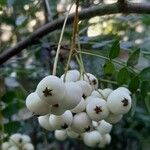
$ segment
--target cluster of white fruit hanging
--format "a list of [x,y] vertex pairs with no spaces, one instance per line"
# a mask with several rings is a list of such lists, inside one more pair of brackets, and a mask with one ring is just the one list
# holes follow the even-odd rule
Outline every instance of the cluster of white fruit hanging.
[[[121,120],[122,116],[130,110],[131,106],[131,102],[130,91],[126,88],[120,87],[114,90],[107,88],[103,90],[98,88],[98,82],[97,78],[93,75],[89,73],[84,74],[81,76],[78,70],[71,70],[59,78],[56,76],[51,75],[47,76],[41,80],[37,86],[36,91],[28,96],[26,100],[26,105],[29,110],[35,114],[39,115],[38,120],[40,125],[47,130],[51,131],[55,131],[55,136],[57,140],[63,141],[68,137],[73,138],[82,139],[87,146],[92,147],[105,147],[105,145],[109,144],[111,140],[110,132],[112,128],[112,124],[116,123]],[[65,82],[63,81],[65,77]]]
[[32,145],[30,137],[28,135],[24,135],[19,133],[14,133],[16,134],[11,135],[9,138],[8,142],[6,142],[2,143],[2,145],[1,149],[4,150],[34,150],[34,146]]

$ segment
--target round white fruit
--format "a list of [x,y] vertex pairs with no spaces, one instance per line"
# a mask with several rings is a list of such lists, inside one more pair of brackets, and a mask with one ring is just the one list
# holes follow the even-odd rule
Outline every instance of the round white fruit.
[[101,98],[103,98],[99,91],[94,90],[91,94],[91,96]]
[[8,150],[11,145],[10,142],[6,142],[2,143],[2,147],[1,145],[2,150]]
[[102,135],[102,139],[99,145],[97,146],[100,148],[104,148],[108,143],[109,145],[111,141],[111,137],[110,134],[104,134],[106,135]]
[[31,142],[31,138],[27,135],[22,135],[22,139],[24,144],[26,143],[30,143]]
[[99,123],[96,121],[92,121],[92,125],[94,128],[98,127]]
[[75,108],[70,111],[74,113],[79,113],[84,111],[86,107],[86,103],[83,97],[80,102]]
[[62,109],[62,104],[54,104],[56,105],[52,105],[51,110],[51,114],[57,115],[61,115],[66,111],[63,107]]
[[90,96],[85,99],[86,105],[87,107],[87,105],[91,100],[92,102],[94,98],[95,100],[95,96]]
[[66,140],[67,136],[66,130],[55,130],[55,133],[54,134],[56,139],[60,141],[62,141]]
[[86,111],[88,115],[91,119],[95,121],[99,121],[108,117],[109,113],[109,111],[106,104],[106,101],[102,99],[98,98],[93,98],[93,99],[91,102],[90,100],[86,107]]
[[83,80],[81,80],[76,82],[82,89],[83,93],[83,95],[84,99],[85,98],[91,95],[92,91],[92,88],[90,84],[88,84],[90,83]]
[[38,121],[41,127],[49,131],[53,131],[53,129],[49,122],[49,118],[50,116],[48,113],[47,115],[38,117]]
[[67,136],[70,138],[75,138],[75,139],[79,137],[79,133],[77,133],[71,130],[73,129],[69,128],[65,131],[67,131]]
[[108,97],[113,90],[109,88],[107,88],[102,90],[98,89],[98,90],[106,101]]
[[52,127],[53,128],[58,130],[63,129],[64,129],[68,128],[71,124],[73,120],[73,116],[71,112],[72,111],[67,110],[63,115],[59,116],[53,115],[51,114],[49,118],[49,122]]
[[74,108],[80,103],[83,93],[83,92],[80,86],[77,84],[73,82],[67,82],[66,84],[65,82],[66,89],[66,93],[63,100],[62,107],[65,109],[69,110]]
[[16,134],[11,135],[9,139],[9,140],[12,145],[21,146],[23,143],[22,135],[20,133],[16,133]]
[[102,139],[102,138],[101,134],[97,131],[90,131],[92,132],[85,133],[84,136],[84,141],[85,145],[89,146],[90,147],[95,147],[99,144]]
[[114,90],[108,97],[107,101],[107,105],[109,109],[112,113],[117,115],[121,114],[125,114],[130,110],[131,106],[131,98],[129,94],[128,93],[121,90],[117,91],[119,90]]
[[61,79],[55,76],[51,75],[49,76],[47,76],[41,80],[37,86],[36,92],[37,92],[39,96],[42,100],[46,100],[49,104],[54,105],[52,104],[57,104],[61,102],[64,96],[66,91],[65,89],[65,85]]
[[37,115],[43,115],[48,114],[51,110],[49,109],[51,109],[49,105],[48,105],[46,101],[40,99],[40,98],[36,92],[29,94],[26,99],[26,105],[28,109],[32,112]]
[[73,121],[71,125],[71,129],[75,132],[80,133],[78,134],[88,131],[90,131],[92,123],[91,119],[88,117],[87,113],[83,112],[77,114],[73,117]]
[[118,92],[121,91],[125,92],[130,95],[132,93],[129,91],[130,90],[124,87],[120,87],[116,89]]
[[34,150],[34,148],[33,144],[29,143],[27,143],[23,145],[22,150]]
[[112,128],[112,125],[104,120],[103,120],[101,121],[100,121],[98,126],[96,128],[97,132],[98,131],[103,135],[111,132]]
[[7,150],[20,150],[17,146],[13,145],[14,146],[12,146]]
[[117,115],[110,113],[106,119],[105,120],[110,123],[113,124],[117,123],[118,122],[122,119],[123,115]]
[[85,73],[87,74],[84,74],[82,78],[84,79],[82,80],[88,81],[86,82],[90,82],[89,83],[92,87],[93,90],[98,88],[98,81],[96,77],[92,74],[89,73]]
[[[79,80],[80,74],[78,70],[69,70],[66,74],[65,82],[75,82]],[[65,74],[63,74],[60,78],[64,81]]]

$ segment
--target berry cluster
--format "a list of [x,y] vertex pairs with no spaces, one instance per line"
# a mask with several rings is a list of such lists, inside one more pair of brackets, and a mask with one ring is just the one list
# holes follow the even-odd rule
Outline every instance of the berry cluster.
[[15,133],[17,134],[14,134],[9,137],[9,141],[7,142],[5,142],[3,143],[1,148],[3,149],[1,150],[34,150],[34,146],[31,144],[31,140],[29,136],[27,135],[23,135],[19,133]]
[[130,91],[126,88],[120,87],[114,90],[107,88],[103,90],[98,88],[98,81],[96,77],[90,73],[86,73],[81,76],[78,70],[71,70],[59,78],[55,76],[51,75],[46,77],[41,80],[37,86],[36,91],[28,96],[26,100],[26,105],[28,109],[36,115],[40,115],[38,118],[39,124],[45,129],[51,131],[55,131],[55,138],[61,141],[64,140],[68,137],[82,139],[87,146],[92,147],[97,147],[95,146],[103,147],[111,142],[111,137],[109,134],[112,128],[112,124],[116,123],[121,120],[122,116],[130,110],[131,106],[131,102]]

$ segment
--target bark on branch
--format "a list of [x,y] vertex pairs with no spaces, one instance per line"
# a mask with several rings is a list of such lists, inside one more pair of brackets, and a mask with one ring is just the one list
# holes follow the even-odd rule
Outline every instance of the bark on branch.
[[[99,16],[112,14],[123,13],[127,13],[146,14],[150,14],[150,3],[132,3],[126,2],[126,5],[124,5],[124,9],[119,9],[123,7],[121,6],[120,8],[120,3],[111,4],[105,5],[101,5],[97,6],[82,10],[79,14],[79,19],[81,20],[88,19],[95,16]],[[0,65],[2,64],[12,57],[21,52],[21,51],[29,46],[33,45],[38,39],[51,32],[61,28],[63,24],[64,20],[64,18],[60,18],[58,19],[57,19],[52,22],[46,24],[41,27],[35,31],[25,39],[17,43],[14,47],[4,50],[4,51],[0,56]],[[68,17],[67,24],[71,24],[73,22],[74,14],[72,14]]]

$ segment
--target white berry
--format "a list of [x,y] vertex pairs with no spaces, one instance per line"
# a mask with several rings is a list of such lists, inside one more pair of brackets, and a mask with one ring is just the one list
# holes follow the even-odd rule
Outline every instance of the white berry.
[[112,129],[112,125],[104,120],[102,120],[101,122],[100,120],[98,127],[97,125],[96,130],[100,132],[100,133],[104,135],[105,134],[110,133]]
[[14,146],[12,146],[7,150],[20,150],[17,146],[13,145]]
[[51,110],[51,114],[57,115],[61,115],[66,111],[62,106],[62,104],[54,104],[56,105],[52,105]]
[[49,104],[56,104],[62,102],[62,100],[64,96],[66,91],[65,89],[65,85],[61,79],[55,76],[51,75],[49,76],[47,76],[41,80],[37,86],[37,89],[36,90],[39,96],[42,100],[46,100]]
[[74,132],[71,128],[69,128],[65,131],[67,131],[67,136],[70,138],[75,138],[75,139],[79,137],[79,133]]
[[22,150],[34,150],[34,147],[31,143],[27,143],[23,145]]
[[47,115],[38,117],[38,121],[41,127],[49,131],[53,131],[53,129],[49,122],[49,118],[50,116],[48,113]]
[[66,140],[67,136],[66,130],[55,130],[55,133],[54,134],[56,139],[60,141],[62,141]]
[[26,143],[30,143],[31,142],[31,138],[27,135],[22,135],[22,139],[24,144]]
[[105,120],[110,123],[113,124],[117,123],[118,122],[122,119],[123,115],[117,115],[110,113],[106,119]]
[[76,82],[82,89],[84,98],[86,98],[86,97],[91,95],[92,91],[92,88],[90,84],[88,84],[90,83],[83,80],[81,80]]
[[49,113],[51,108],[50,107],[44,100],[40,99],[40,98],[36,92],[29,94],[26,99],[26,105],[28,109],[32,112],[37,115],[44,115]]
[[71,125],[71,128],[74,132],[81,133],[88,131],[90,131],[92,123],[92,121],[91,120],[85,112],[81,112],[81,113],[76,114],[73,119],[73,121]]
[[93,90],[98,88],[98,81],[96,77],[92,74],[88,73],[87,73],[83,75],[83,80],[87,81],[87,83],[88,81],[91,86],[92,86]]
[[107,109],[106,101],[102,99],[98,98],[93,98],[93,100],[89,101],[89,102],[86,107],[86,111],[88,115],[91,119],[95,121],[99,121],[106,118],[109,114],[108,107]]
[[11,135],[9,140],[12,145],[21,146],[23,142],[22,135],[20,133],[16,133],[16,134]]
[[55,129],[60,130],[60,129],[64,129],[68,128],[71,124],[73,119],[73,115],[72,115],[71,111],[67,110],[63,115],[59,116],[54,115],[50,115],[49,120],[50,125]]
[[2,144],[2,148],[1,146],[2,150],[8,150],[11,145],[10,142],[5,142],[3,143]]
[[68,109],[69,110],[74,108],[78,105],[81,100],[83,93],[83,92],[80,86],[77,84],[73,82],[68,82],[66,83],[65,84],[66,88],[66,92],[63,100],[62,106],[64,109]]
[[129,94],[128,93],[121,90],[117,91],[119,90],[114,90],[108,97],[107,101],[107,105],[109,109],[112,113],[117,115],[121,114],[125,114],[130,110],[131,106],[131,98]]
[[84,136],[84,141],[85,145],[89,146],[90,147],[95,147],[99,144],[102,139],[102,138],[101,134],[97,131],[90,131],[92,132],[85,133]]
[[[80,74],[78,70],[69,70],[66,74],[65,82],[75,82],[79,80]],[[63,74],[60,78],[64,81],[65,74]]]
[[79,113],[84,111],[86,107],[86,103],[83,97],[80,102],[75,108],[70,111],[74,113]]

